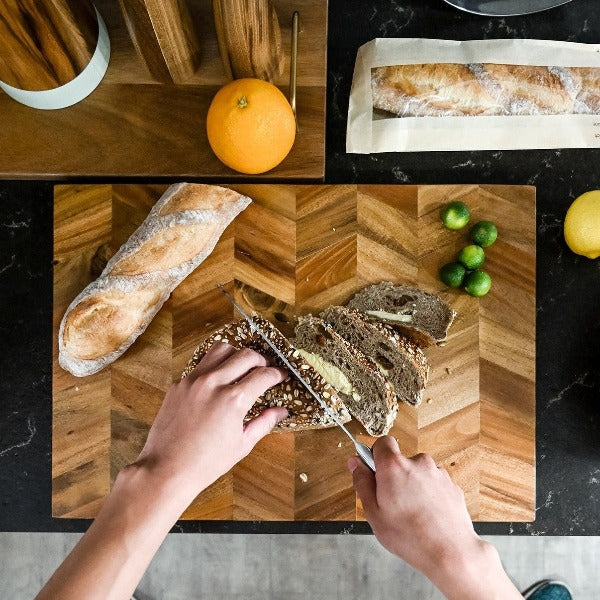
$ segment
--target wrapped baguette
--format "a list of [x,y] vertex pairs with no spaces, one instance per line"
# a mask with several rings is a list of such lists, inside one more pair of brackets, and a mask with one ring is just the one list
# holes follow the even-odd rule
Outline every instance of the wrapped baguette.
[[427,64],[408,64],[373,68],[371,72],[373,107],[403,117],[436,116],[507,116],[530,115],[600,114],[600,69],[588,67],[572,67],[538,66],[482,63],[459,64],[451,63],[431,63]]
[[184,279],[210,254],[224,230],[234,218],[250,204],[250,198],[225,188],[209,185],[181,183],[170,186],[152,209],[145,220],[107,264],[98,279],[88,285],[70,304],[60,324],[58,344],[60,366],[77,376],[84,376],[97,372],[121,356],[145,329],[179,283]]

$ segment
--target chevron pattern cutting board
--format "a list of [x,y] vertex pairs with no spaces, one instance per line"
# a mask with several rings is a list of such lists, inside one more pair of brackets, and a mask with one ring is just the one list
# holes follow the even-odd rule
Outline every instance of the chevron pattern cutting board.
[[[446,345],[426,350],[431,364],[430,380],[421,407],[401,406],[393,432],[405,453],[430,452],[464,490],[472,519],[482,521],[529,521],[534,519],[535,489],[535,188],[518,186],[268,185],[231,185],[255,200],[228,228],[211,255],[174,293],[150,326],[123,357],[101,373],[80,380],[59,368],[57,361],[56,332],[66,306],[145,217],[166,186],[127,184],[121,185],[68,185],[55,187],[52,514],[59,517],[94,517],[120,467],[135,459],[169,384],[179,376],[197,344],[217,327],[235,318],[230,304],[214,286],[224,282],[244,306],[261,312],[289,335],[292,315],[318,311],[330,304],[344,303],[359,287],[382,280],[406,282],[443,295],[459,313]],[[198,497],[182,518],[203,520],[348,521],[364,519],[344,463],[353,450],[341,431],[333,429],[267,436],[247,458]],[[489,219],[499,224],[500,238],[487,252],[487,268],[494,281],[491,293],[480,301],[459,291],[445,289],[436,275],[440,265],[451,260],[466,241],[466,233],[445,231],[438,218],[441,205],[456,198],[468,203],[475,219]],[[371,441],[354,422],[351,427],[363,441]]]

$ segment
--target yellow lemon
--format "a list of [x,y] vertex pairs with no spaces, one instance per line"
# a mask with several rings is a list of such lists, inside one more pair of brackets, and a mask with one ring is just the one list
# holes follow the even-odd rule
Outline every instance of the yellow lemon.
[[564,223],[564,234],[566,243],[573,252],[593,259],[600,256],[600,190],[595,190],[583,194],[572,203],[567,212]]

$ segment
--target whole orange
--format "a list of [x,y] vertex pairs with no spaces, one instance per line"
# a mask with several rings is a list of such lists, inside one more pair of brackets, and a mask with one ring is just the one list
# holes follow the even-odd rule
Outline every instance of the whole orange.
[[294,114],[289,103],[283,93],[274,84],[250,77],[232,81],[219,90],[212,100],[207,116],[207,134],[210,145],[215,154],[224,164],[237,171],[248,174],[256,174],[265,172],[275,167],[287,156],[294,142],[296,129]]

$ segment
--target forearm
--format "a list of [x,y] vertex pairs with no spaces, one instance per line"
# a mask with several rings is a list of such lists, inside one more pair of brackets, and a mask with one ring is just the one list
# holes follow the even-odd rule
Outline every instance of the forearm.
[[40,600],[59,598],[65,600],[85,598],[89,600],[108,600],[129,599],[146,568],[168,532],[191,499],[186,493],[181,493],[177,486],[163,481],[162,483],[144,467],[130,466],[120,473],[110,494],[96,519],[82,539],[48,582],[38,596]]
[[469,547],[442,557],[439,564],[426,574],[429,578],[449,600],[480,600],[484,597],[488,600],[522,600],[522,596],[513,584],[502,566],[498,553],[492,545],[476,537]]

